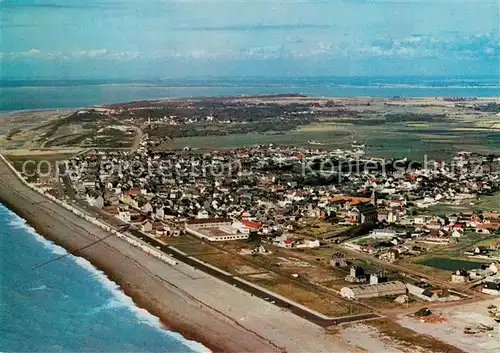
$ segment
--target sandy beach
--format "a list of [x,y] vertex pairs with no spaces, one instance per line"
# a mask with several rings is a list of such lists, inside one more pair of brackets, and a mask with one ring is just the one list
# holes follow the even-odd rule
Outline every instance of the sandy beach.
[[[471,353],[494,353],[500,351],[500,326],[488,313],[487,307],[490,305],[500,306],[500,298],[496,297],[485,301],[458,306],[446,307],[440,310],[434,310],[438,315],[447,319],[443,322],[434,324],[428,324],[409,316],[403,316],[399,317],[398,322],[402,325],[422,334],[429,335],[449,344]],[[474,329],[483,325],[493,329],[473,334],[464,334],[464,329],[467,327]]]

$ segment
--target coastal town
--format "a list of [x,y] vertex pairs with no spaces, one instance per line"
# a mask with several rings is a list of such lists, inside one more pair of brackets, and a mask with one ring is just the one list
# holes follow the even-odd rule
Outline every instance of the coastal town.
[[[431,161],[426,165],[406,159],[388,160],[366,156],[362,145],[354,143],[351,149],[324,150],[315,146],[306,147],[259,145],[229,150],[202,152],[187,148],[177,152],[155,152],[155,141],[144,134],[135,152],[90,149],[70,159],[65,165],[64,176],[72,192],[89,205],[137,228],[146,235],[183,248],[181,239],[199,239],[206,253],[212,244],[261,258],[262,266],[272,266],[276,258],[267,255],[280,248],[299,251],[307,249],[298,260],[284,261],[286,270],[296,269],[291,274],[349,299],[391,296],[405,304],[409,293],[418,300],[435,301],[461,300],[474,291],[498,295],[500,288],[500,242],[497,237],[500,227],[500,212],[496,210],[475,210],[468,212],[433,212],[429,210],[438,205],[472,206],[478,197],[488,197],[500,189],[499,158],[461,151],[449,161]],[[484,245],[463,247],[459,257],[482,261],[478,268],[463,268],[477,263],[456,259],[456,267],[451,268],[447,279],[438,275],[439,281],[450,281],[446,287],[429,279],[411,276],[417,258],[430,258],[435,253],[470,243],[471,238]],[[391,268],[384,264],[397,264],[404,269],[406,263],[411,264],[406,278],[399,274],[387,275]],[[376,271],[370,274],[358,262],[357,253],[377,261],[368,265]],[[328,248],[332,255],[320,265],[314,264],[312,257]],[[212,265],[239,272],[238,267],[227,268],[232,260],[211,259]],[[463,296],[449,294],[448,287],[463,290]],[[307,268],[317,267],[315,276],[308,275]],[[334,280],[340,272],[347,272],[344,280]],[[196,245],[190,244],[191,253],[196,253]],[[328,273],[329,267],[335,268],[336,273]]]
[[[491,321],[500,321],[500,312],[490,300],[500,295],[500,158],[494,154],[458,150],[451,158],[417,160],[403,154],[397,157],[371,156],[364,140],[351,140],[347,146],[334,148],[314,139],[301,144],[281,143],[263,143],[216,149],[187,146],[175,149],[164,147],[176,135],[164,136],[155,131],[161,126],[194,128],[199,120],[174,116],[152,120],[151,110],[163,109],[153,105],[145,107],[148,118],[138,118],[137,108],[122,106],[84,109],[70,115],[71,119],[93,117],[87,122],[99,127],[98,132],[111,134],[114,142],[126,135],[129,147],[94,146],[91,137],[79,141],[79,149],[62,160],[43,161],[9,158],[28,183],[69,209],[116,233],[148,254],[174,266],[182,262],[322,327],[352,322],[365,322],[384,317],[412,317],[411,326],[421,322],[430,324],[447,320],[436,311],[443,306],[482,305]],[[490,330],[472,323],[459,329],[461,335],[486,336]],[[310,112],[292,110],[284,114],[300,125],[313,116]],[[232,124],[232,120],[209,115],[202,119],[204,125]]]
[[500,1],[420,1],[343,0],[339,1],[31,0],[1,0],[0,59],[0,352],[332,353],[500,353]]

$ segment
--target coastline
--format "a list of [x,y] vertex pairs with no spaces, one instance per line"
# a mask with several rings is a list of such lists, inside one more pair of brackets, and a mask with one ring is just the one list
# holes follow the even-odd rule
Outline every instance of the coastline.
[[[139,307],[159,318],[161,323],[171,331],[177,332],[187,339],[198,342],[214,352],[226,352],[243,351],[247,352],[320,351],[347,351],[348,347],[345,342],[328,334],[320,327],[287,311],[283,311],[268,303],[182,263],[171,267],[116,237],[111,237],[96,245],[73,254],[87,260],[94,266],[105,273],[110,280],[118,284],[120,288]],[[11,210],[23,218],[40,234],[71,253],[109,234],[100,228],[78,217],[61,206],[27,187],[13,174],[4,161],[0,159],[0,201]],[[317,337],[311,343],[310,337]]]
[[[2,264],[6,271],[2,291],[4,301],[10,307],[3,311],[5,320],[16,321],[1,328],[3,338],[1,346],[8,351],[31,351],[44,350],[48,347],[57,347],[63,351],[77,349],[84,346],[87,351],[102,350],[103,339],[112,338],[106,345],[109,351],[118,351],[130,346],[130,351],[160,352],[166,349],[170,351],[181,351],[188,350],[193,353],[209,353],[209,349],[198,342],[187,339],[177,332],[168,330],[158,317],[140,307],[114,282],[103,272],[82,257],[71,255],[63,248],[39,234],[26,221],[0,202],[0,217],[2,226],[0,230],[0,248],[14,257],[5,258]],[[48,308],[44,316],[34,320],[25,315],[17,321],[17,316],[21,312],[36,314],[42,304]],[[63,337],[59,337],[57,326],[69,323],[77,330],[71,330]],[[29,341],[22,340],[25,325],[29,325],[35,332]],[[40,268],[34,268],[60,256],[65,258]],[[90,327],[101,325],[104,330],[95,331]],[[133,328],[138,337],[130,336],[130,330]],[[81,332],[87,332],[89,336],[85,338],[81,336]],[[120,318],[120,325],[115,324],[116,318]],[[31,297],[36,293],[36,298]],[[48,327],[46,333],[44,327]]]
[[[131,285],[123,278],[122,274],[117,273],[116,268],[102,258],[94,255],[89,252],[75,253],[73,252],[81,246],[72,243],[68,240],[64,240],[49,228],[54,228],[37,221],[37,216],[38,210],[27,210],[25,206],[20,204],[12,194],[9,194],[6,188],[2,187],[0,190],[0,202],[13,212],[23,219],[41,236],[59,246],[63,247],[67,252],[83,258],[90,262],[96,269],[103,272],[109,280],[119,285],[119,289],[126,295],[131,298],[135,305],[146,310],[155,317],[158,317],[162,325],[170,331],[181,334],[185,339],[195,341],[210,349],[213,352],[226,352],[226,350],[214,340],[211,339],[182,323],[174,319],[155,307],[152,302],[143,294],[133,289]],[[3,175],[3,161],[0,160],[0,175]]]
[[194,341],[214,352],[225,352],[225,350],[214,342],[208,341],[204,342],[207,338],[186,327],[181,323],[174,320],[170,317],[165,317],[160,310],[155,310],[150,301],[141,294],[130,289],[126,282],[122,282],[119,275],[114,275],[114,271],[113,267],[106,264],[105,261],[100,261],[96,258],[91,258],[73,253],[66,242],[60,240],[60,238],[35,221],[32,221],[33,217],[31,212],[24,211],[23,208],[7,196],[0,189],[0,202],[11,211],[21,218],[42,237],[56,245],[62,247],[69,253],[71,253],[88,261],[97,271],[101,271],[109,281],[115,283],[119,286],[119,290],[132,300],[134,304],[139,308],[144,309],[154,316],[158,318],[161,324],[161,329],[165,329],[174,333],[179,334],[185,339],[190,341]]

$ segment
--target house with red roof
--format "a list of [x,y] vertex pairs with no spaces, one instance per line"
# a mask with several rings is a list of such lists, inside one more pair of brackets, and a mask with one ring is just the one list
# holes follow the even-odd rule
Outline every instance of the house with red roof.
[[253,221],[246,219],[244,219],[239,222],[243,224],[243,225],[251,231],[258,231],[262,228],[262,224],[258,222]]

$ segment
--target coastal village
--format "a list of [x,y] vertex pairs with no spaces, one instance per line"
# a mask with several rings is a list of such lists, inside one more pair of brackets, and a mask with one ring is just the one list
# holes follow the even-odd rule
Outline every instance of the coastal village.
[[[153,131],[160,126],[188,127],[197,123],[199,118],[144,118],[141,109],[92,108],[74,113],[71,117],[84,117],[89,114],[100,119],[98,133],[126,134],[132,143],[131,148],[87,147],[93,144],[91,137],[81,141],[79,151],[54,164],[54,173],[43,175],[37,164],[14,163],[34,187],[121,236],[135,246],[173,266],[181,261],[324,327],[351,322],[363,322],[383,317],[397,319],[412,317],[409,326],[446,322],[442,307],[477,304],[491,321],[469,322],[458,330],[461,335],[480,337],[491,334],[491,322],[500,321],[498,303],[490,301],[500,295],[500,211],[497,200],[500,190],[500,158],[493,154],[459,151],[449,159],[416,161],[409,157],[385,158],[371,156],[364,141],[352,140],[349,147],[329,148],[320,141],[310,140],[301,144],[266,143],[216,149],[185,146],[180,149],[165,149],[166,138]],[[310,119],[314,114],[296,107],[283,115]],[[206,116],[202,122],[232,126],[232,122],[216,116]],[[127,120],[121,125],[105,125],[118,116]],[[242,126],[249,122],[239,117]]]
[[0,107],[0,352],[330,353],[500,353],[500,0],[461,1],[329,0],[325,1],[101,0],[1,0]]
[[[409,300],[407,295],[426,301],[462,300],[460,295],[452,294],[445,288],[424,278],[389,276],[384,263],[402,266],[416,258],[429,256],[443,249],[457,247],[470,238],[487,241],[482,245],[463,248],[459,257],[482,261],[477,268],[462,268],[458,259],[456,267],[450,268],[447,280],[453,285],[497,296],[500,291],[500,242],[498,238],[500,227],[500,210],[477,210],[469,212],[448,213],[428,211],[436,205],[473,205],[478,197],[492,194],[500,189],[499,159],[460,151],[451,161],[434,161],[426,166],[411,163],[405,159],[388,161],[364,156],[363,146],[354,144],[351,150],[326,150],[310,147],[261,145],[224,151],[201,152],[188,149],[173,153],[154,152],[155,143],[145,135],[135,153],[91,150],[69,160],[67,176],[79,196],[92,206],[138,228],[147,235],[169,243],[173,238],[194,237],[205,243],[218,243],[225,247],[236,247],[240,253],[259,255],[264,258],[276,248],[293,250],[316,249],[331,249],[331,257],[326,262],[329,266],[346,272],[345,279],[328,288],[349,299],[391,296],[403,304]],[[378,261],[367,266],[375,271],[370,274],[356,259],[358,253]],[[328,274],[322,273],[312,282],[328,280]],[[304,269],[312,266],[306,261],[291,260],[291,264],[303,262]]]

